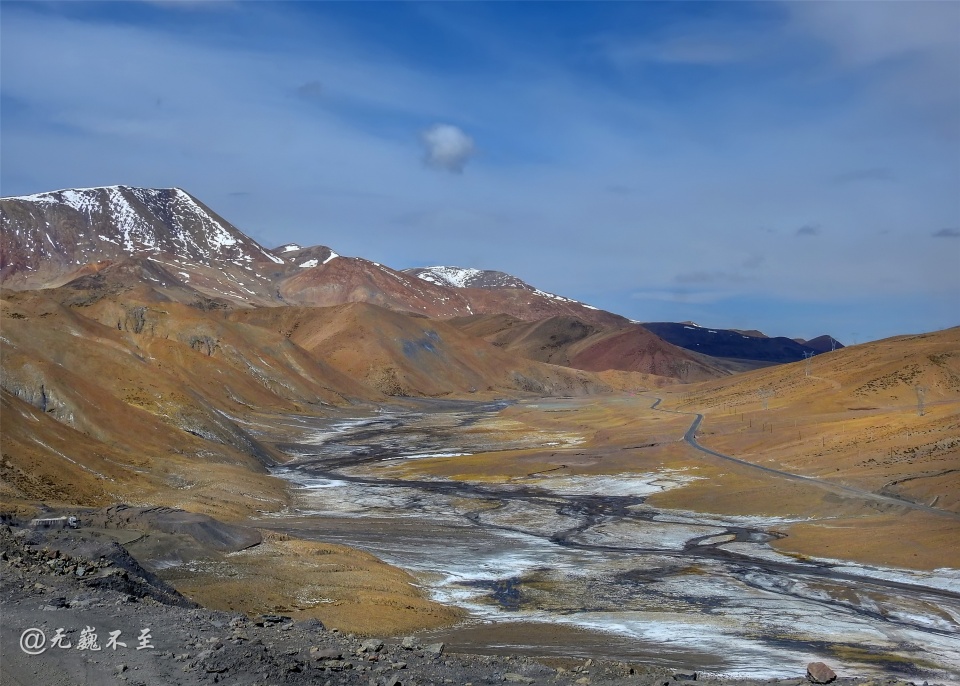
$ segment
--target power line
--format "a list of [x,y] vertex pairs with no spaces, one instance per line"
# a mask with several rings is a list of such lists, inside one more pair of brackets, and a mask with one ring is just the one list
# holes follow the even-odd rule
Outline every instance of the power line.
[[775,395],[775,391],[772,389],[760,389],[755,392],[761,398],[762,408],[763,410],[767,410],[769,405],[769,399]]

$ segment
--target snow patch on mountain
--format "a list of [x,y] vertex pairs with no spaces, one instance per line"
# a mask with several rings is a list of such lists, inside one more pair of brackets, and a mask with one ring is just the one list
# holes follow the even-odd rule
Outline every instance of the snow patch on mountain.
[[470,282],[478,278],[483,274],[483,270],[472,268],[468,268],[441,266],[431,266],[423,268],[425,269],[416,275],[422,279],[431,283],[459,288],[469,287]]
[[578,301],[551,293],[537,289],[535,289],[535,293],[539,295],[544,297],[562,302],[578,303]]
[[588,309],[595,310],[599,309],[576,300],[538,289],[516,277],[501,271],[449,266],[429,266],[431,267],[404,269],[405,273],[412,274],[425,281],[438,285],[459,288],[481,288],[490,289],[509,288],[529,291],[541,297],[558,302],[579,305]]
[[[69,189],[6,198],[2,200],[31,203],[43,212],[40,222],[49,227],[59,208],[80,213],[92,229],[103,227],[92,235],[101,241],[121,246],[124,252],[166,252],[183,255],[209,263],[228,257],[249,262],[266,259],[278,264],[285,264],[284,260],[268,252],[227,223],[220,221],[182,189],[151,189],[117,185],[100,187]],[[76,250],[89,251],[90,245],[77,245]],[[84,232],[78,231],[77,235],[84,239]]]
[[63,203],[79,212],[90,215],[99,208],[99,204],[96,199],[92,194],[74,190],[66,190],[61,191]]

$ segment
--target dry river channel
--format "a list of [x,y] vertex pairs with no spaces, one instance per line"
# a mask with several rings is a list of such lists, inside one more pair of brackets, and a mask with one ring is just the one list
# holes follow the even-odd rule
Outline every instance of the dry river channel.
[[[411,476],[399,479],[387,467],[419,459],[531,447],[531,443],[501,441],[492,433],[465,430],[505,408],[506,402],[419,401],[366,416],[323,420],[290,417],[269,432],[286,437],[275,444],[296,459],[275,471],[296,489],[295,507],[264,518],[257,525],[309,539],[338,542],[360,548],[412,573],[432,598],[465,608],[469,618],[458,626],[429,633],[456,651],[606,658],[646,662],[728,676],[766,678],[794,676],[813,660],[827,661],[842,675],[894,675],[917,681],[960,683],[960,570],[913,571],[783,555],[769,545],[790,520],[658,509],[645,503],[649,494],[680,486],[692,477],[680,470],[598,476],[542,473],[504,483]],[[571,400],[525,401],[561,408]]]

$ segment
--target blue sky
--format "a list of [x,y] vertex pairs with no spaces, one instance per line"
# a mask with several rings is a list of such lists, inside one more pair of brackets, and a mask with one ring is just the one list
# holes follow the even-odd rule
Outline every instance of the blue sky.
[[61,188],[119,184],[184,188],[268,247],[288,242],[322,244],[399,268],[438,264],[501,269],[543,288],[644,321],[689,320],[715,327],[758,328],[769,334],[808,337],[829,332],[846,343],[960,325],[960,2],[495,3],[223,2],[1,3],[0,32],[0,193],[14,195]]

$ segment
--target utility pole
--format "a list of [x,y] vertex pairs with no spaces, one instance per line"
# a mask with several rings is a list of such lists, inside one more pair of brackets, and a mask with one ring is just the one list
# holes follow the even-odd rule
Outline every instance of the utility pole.
[[917,396],[918,403],[917,408],[918,416],[924,416],[925,412],[924,404],[925,400],[925,393],[928,389],[925,387],[918,384],[915,388]]
[[803,353],[805,360],[805,376],[809,377],[811,374],[811,360],[815,353],[814,351],[804,351]]

